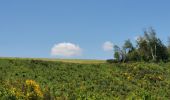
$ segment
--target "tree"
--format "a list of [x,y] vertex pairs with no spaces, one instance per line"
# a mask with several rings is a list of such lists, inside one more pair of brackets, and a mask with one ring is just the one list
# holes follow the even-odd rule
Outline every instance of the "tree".
[[129,39],[125,41],[123,48],[125,51],[125,53],[130,52],[134,49],[133,45]]
[[156,53],[157,55],[157,59],[155,60],[160,61],[158,60],[167,61],[168,59],[168,51],[167,47],[163,44],[161,40],[159,38],[157,45],[157,49]]
[[115,54],[114,52],[114,57],[115,57],[117,61],[121,61],[125,62],[126,58],[124,51],[118,46],[116,44],[114,47]]
[[143,37],[139,37],[137,40],[137,50],[141,61],[148,61],[149,59],[149,55],[148,57],[149,53],[149,50],[147,42],[145,38]]
[[170,39],[169,37],[168,42],[169,44],[167,48],[162,42],[156,35],[156,33],[154,29],[152,28],[150,28],[144,31],[144,35],[139,37],[136,42],[137,42],[137,47],[135,48],[129,39],[125,41],[125,42],[122,49],[117,46],[117,45],[113,48],[115,49],[115,53],[114,55],[117,60],[122,61],[124,62],[129,60],[130,61],[140,61],[138,60],[145,61],[158,61],[162,60],[163,61],[167,61],[169,56],[170,59]]
[[130,56],[129,54],[132,52],[133,52],[134,48],[133,45],[129,39],[127,40],[126,40],[123,46],[124,60],[124,62],[132,59],[130,58],[132,57],[127,57]]
[[115,52],[114,55],[114,59],[115,57],[116,61],[120,61],[120,56],[119,52]]
[[169,58],[170,60],[170,37],[168,37],[168,45],[167,49],[168,47],[168,52]]
[[144,31],[144,37],[141,37],[137,43],[138,43],[139,50],[141,58],[143,58],[145,60],[151,60],[152,58],[152,61],[167,60],[168,58],[167,56],[168,52],[167,54],[167,49],[166,47],[159,38],[156,37],[156,33],[154,29],[150,28],[149,29]]
[[156,52],[157,54],[156,49],[157,51],[157,45],[158,39],[157,39],[155,30],[151,28],[147,29],[149,30],[145,30],[144,34],[144,38],[146,39],[149,50],[151,55],[153,61],[154,60],[155,61],[157,56]]
[[119,46],[115,45],[114,46],[114,51],[116,52],[120,52],[121,50]]
[[128,53],[127,56],[128,60],[131,61],[139,61],[140,59],[140,57],[137,51],[138,50],[133,50],[133,51]]
[[121,49],[119,48],[120,47],[116,45],[114,46],[114,50],[115,54],[114,52],[114,58],[118,61],[122,60],[121,59]]
[[168,48],[170,48],[170,37],[168,37]]

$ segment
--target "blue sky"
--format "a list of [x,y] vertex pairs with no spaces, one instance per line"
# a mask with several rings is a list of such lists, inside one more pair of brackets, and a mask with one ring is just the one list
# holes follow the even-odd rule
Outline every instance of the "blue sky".
[[124,41],[129,38],[134,42],[134,38],[142,34],[143,29],[151,26],[156,30],[157,34],[165,44],[167,41],[168,34],[170,36],[170,0],[47,0],[2,0],[0,3],[0,56],[11,57],[29,57],[52,58],[63,58],[63,55],[57,56],[52,56],[51,53],[52,48],[57,48],[58,44],[64,43],[73,47],[79,47],[81,50],[81,55],[71,56],[68,58],[94,59],[101,59],[112,58],[114,52],[110,51],[104,51],[102,46],[106,41],[110,41],[114,44],[122,45]]

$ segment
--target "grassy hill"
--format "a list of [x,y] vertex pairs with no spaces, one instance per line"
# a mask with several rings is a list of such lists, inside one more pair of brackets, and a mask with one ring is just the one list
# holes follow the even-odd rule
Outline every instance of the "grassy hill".
[[128,100],[136,99],[138,100],[142,99],[147,100],[166,100],[170,99],[170,63],[160,63],[156,64],[152,63],[146,63],[142,62],[134,63],[109,64],[104,61],[96,60],[65,60],[59,59],[61,60],[51,59],[30,59],[8,58],[0,58],[0,99],[4,100],[8,100],[12,99],[13,100],[23,99],[38,100],[70,100],[80,99],[97,100],[103,99],[106,100],[118,99],[123,100],[127,99]]

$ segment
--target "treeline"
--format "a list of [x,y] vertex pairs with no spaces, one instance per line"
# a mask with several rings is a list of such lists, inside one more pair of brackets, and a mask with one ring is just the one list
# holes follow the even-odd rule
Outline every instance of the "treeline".
[[170,60],[170,36],[168,39],[168,44],[167,46],[164,44],[162,42],[156,35],[156,33],[154,29],[152,28],[150,28],[144,31],[144,35],[137,38],[136,43],[137,44],[135,47],[129,39],[125,41],[125,42],[122,48],[117,45],[114,46],[114,58],[116,58],[112,61],[116,62],[120,62],[137,61],[155,62],[163,61],[165,62],[169,60]]

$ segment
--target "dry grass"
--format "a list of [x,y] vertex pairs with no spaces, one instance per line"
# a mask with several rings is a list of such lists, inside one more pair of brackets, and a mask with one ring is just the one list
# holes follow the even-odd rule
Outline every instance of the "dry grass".
[[73,63],[86,64],[97,64],[106,63],[106,61],[105,60],[101,60],[89,59],[64,59],[50,58],[25,58],[11,57],[1,57],[0,59],[23,59],[27,60],[25,59],[32,60],[36,60],[49,61],[63,62],[66,63]]

